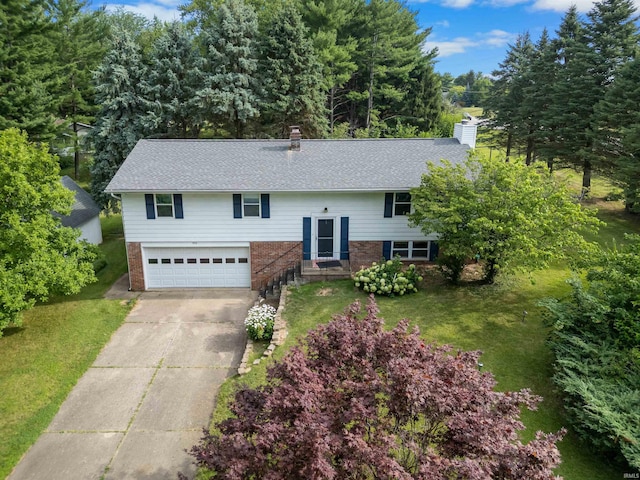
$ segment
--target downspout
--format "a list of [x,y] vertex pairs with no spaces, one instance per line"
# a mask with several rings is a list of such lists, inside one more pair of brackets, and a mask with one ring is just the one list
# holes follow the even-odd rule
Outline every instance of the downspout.
[[[128,249],[126,245],[126,235],[124,235],[125,241],[126,258],[127,262],[127,271],[130,272]],[[121,202],[122,198],[113,193],[110,193],[110,196],[115,199]],[[129,286],[128,291],[132,291],[131,284],[131,277],[129,274]],[[124,232],[124,221],[123,223],[123,234]]]

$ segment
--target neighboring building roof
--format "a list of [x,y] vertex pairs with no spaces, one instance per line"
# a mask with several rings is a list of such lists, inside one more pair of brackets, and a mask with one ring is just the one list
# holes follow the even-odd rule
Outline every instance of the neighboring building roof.
[[301,140],[301,151],[291,151],[289,140],[140,140],[106,188],[106,192],[121,193],[134,192],[257,192],[346,191],[377,191],[406,190],[420,185],[421,175],[427,171],[426,162],[446,159],[454,163],[460,163],[466,159],[469,146],[460,144],[457,139],[417,139]]
[[64,186],[75,193],[75,202],[72,208],[71,214],[67,216],[60,216],[62,225],[64,226],[76,228],[83,224],[100,213],[100,208],[86,191],[78,185],[68,176],[63,176],[61,181]]

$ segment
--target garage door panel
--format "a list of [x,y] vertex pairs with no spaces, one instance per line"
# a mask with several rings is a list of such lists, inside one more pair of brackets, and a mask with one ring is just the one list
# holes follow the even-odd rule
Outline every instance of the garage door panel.
[[204,287],[250,287],[249,247],[201,248],[157,248],[149,247],[144,249],[146,283],[148,288],[181,288]]

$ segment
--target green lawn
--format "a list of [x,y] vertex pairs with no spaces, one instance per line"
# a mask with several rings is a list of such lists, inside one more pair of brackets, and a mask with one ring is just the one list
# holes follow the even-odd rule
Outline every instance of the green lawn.
[[6,329],[0,341],[0,439],[0,478],[5,478],[49,423],[76,382],[92,363],[101,349],[124,319],[131,306],[116,300],[104,300],[101,295],[126,271],[126,259],[120,215],[102,219],[104,243],[101,247],[108,260],[108,264],[98,275],[98,282],[86,287],[78,295],[54,298],[46,304],[40,304],[25,313],[23,326]]
[[[408,318],[421,329],[424,338],[432,342],[450,344],[466,350],[482,350],[484,369],[495,374],[500,391],[528,388],[545,398],[536,412],[524,412],[523,417],[527,429],[523,434],[524,439],[530,440],[537,430],[553,432],[567,425],[562,412],[562,403],[550,379],[552,372],[552,356],[545,343],[547,332],[542,320],[542,309],[536,305],[539,299],[549,296],[562,296],[570,292],[565,281],[571,273],[561,265],[531,276],[507,279],[500,284],[491,286],[468,285],[457,287],[433,284],[411,297],[379,298],[378,303],[389,328],[403,318]],[[347,280],[320,284],[308,284],[292,291],[284,314],[290,330],[285,347],[276,349],[273,358],[281,358],[288,348],[315,325],[329,321],[332,315],[339,312],[356,299],[366,302],[366,297]],[[568,480],[608,480],[622,477],[627,469],[591,452],[570,432],[560,444],[563,462],[556,472]],[[228,413],[227,404],[238,384],[256,386],[264,382],[267,362],[263,362],[243,378],[235,377],[224,384],[219,395],[213,423],[226,417]],[[601,239],[605,243],[612,238],[620,238],[626,232],[640,232],[637,220],[624,217],[621,221],[618,211],[603,211],[600,215],[603,220],[612,222]],[[523,311],[527,314],[523,322]]]

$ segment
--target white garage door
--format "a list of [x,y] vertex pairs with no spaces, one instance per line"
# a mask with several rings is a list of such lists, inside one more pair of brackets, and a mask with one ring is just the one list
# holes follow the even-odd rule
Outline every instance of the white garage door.
[[178,288],[201,287],[250,287],[251,279],[248,247],[210,248],[158,248],[144,247],[145,277],[147,288]]

